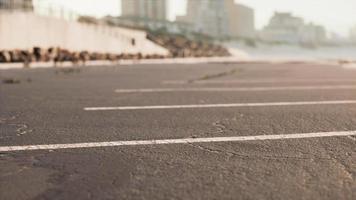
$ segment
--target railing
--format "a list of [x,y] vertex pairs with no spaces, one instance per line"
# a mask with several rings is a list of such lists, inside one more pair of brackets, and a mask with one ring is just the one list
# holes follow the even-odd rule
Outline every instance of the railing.
[[68,20],[76,20],[80,17],[79,13],[72,10],[59,5],[55,4],[50,0],[0,0],[0,12],[14,12],[18,11],[27,12],[33,12],[38,15],[45,16],[53,17]]
[[32,11],[33,9],[33,5],[31,0],[0,0],[0,9],[3,10],[17,10]]

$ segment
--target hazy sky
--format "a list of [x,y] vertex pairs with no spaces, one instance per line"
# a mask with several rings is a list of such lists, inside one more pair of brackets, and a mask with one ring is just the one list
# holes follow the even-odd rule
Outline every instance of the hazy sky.
[[[237,0],[235,1],[249,6],[255,9],[256,23],[257,28],[261,28],[268,23],[268,21],[274,11],[286,11],[293,12],[295,15],[300,16],[306,19],[306,21],[310,21],[324,25],[328,29],[332,31],[347,35],[348,31],[351,26],[356,25],[356,0]],[[119,15],[121,10],[120,5],[120,0],[40,0],[43,1],[47,1],[56,3],[80,12],[82,14],[89,14],[99,16],[103,16],[108,14],[115,15]],[[170,0],[169,11],[170,19],[174,19],[175,15],[185,13],[186,0]]]

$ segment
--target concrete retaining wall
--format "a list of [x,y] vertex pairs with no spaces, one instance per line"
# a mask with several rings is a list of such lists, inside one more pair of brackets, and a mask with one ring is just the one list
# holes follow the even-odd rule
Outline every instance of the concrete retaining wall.
[[86,51],[106,53],[131,53],[154,54],[167,55],[168,51],[164,48],[146,39],[146,33],[141,31],[115,27],[110,27],[99,25],[85,24],[73,21],[69,21],[36,15],[32,13],[20,12],[10,12],[0,11],[0,49],[28,49],[37,46],[45,48],[58,46],[64,48],[74,51]]

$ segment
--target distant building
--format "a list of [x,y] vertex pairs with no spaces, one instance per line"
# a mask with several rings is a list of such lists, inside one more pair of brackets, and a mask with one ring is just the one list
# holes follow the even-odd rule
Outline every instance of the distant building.
[[136,28],[148,28],[154,30],[160,29],[164,27],[168,24],[167,17],[167,0],[122,0],[122,13],[121,17],[114,19],[110,20],[117,25],[126,26]]
[[261,39],[268,42],[279,43],[297,44],[308,45],[316,45],[324,43],[326,39],[326,31],[324,27],[310,23],[305,25],[303,18],[298,17],[294,16],[290,13],[276,12],[270,20],[269,24],[261,31],[260,36]]
[[233,10],[230,12],[229,23],[229,34],[231,37],[244,38],[255,38],[255,23],[254,10],[251,8],[241,4],[234,4],[234,3],[229,6]]
[[193,25],[194,31],[200,33],[208,35],[215,37],[226,37],[229,35],[228,22],[229,24],[228,17],[228,13],[226,12],[226,8],[225,4],[228,0],[222,0],[218,1],[214,0],[188,0],[187,9],[187,14],[184,16],[177,17],[177,21],[189,23]]
[[187,30],[190,30],[190,25],[185,23],[181,23],[171,22],[167,20],[167,4],[168,0],[122,0],[122,15],[119,17],[106,17],[104,20],[109,23],[117,26],[121,26],[133,28],[145,29],[149,29],[155,31],[161,30],[173,33],[183,33]]
[[191,33],[192,28],[189,24],[177,22],[173,22],[165,20],[160,20],[144,19],[125,17],[111,17],[109,16],[102,19],[109,24],[117,26],[132,28],[144,29],[148,29],[154,31],[162,31],[171,33],[180,34]]
[[127,18],[138,18],[142,19],[159,20],[167,20],[167,0],[122,0],[122,17]]
[[32,0],[0,0],[0,9],[16,10],[20,10],[33,11],[33,4]]
[[331,32],[328,37],[327,42],[328,45],[339,46],[345,45],[349,45],[350,43],[351,42],[349,37],[344,36],[339,33],[333,32]]
[[317,45],[325,43],[327,39],[326,32],[325,28],[323,26],[317,25],[312,24],[314,23],[310,23],[303,26],[302,27],[299,31],[299,43],[303,45],[312,46],[317,46]]
[[272,18],[271,18],[269,23],[263,30],[261,34],[261,38],[266,41],[271,42],[292,43],[294,44],[299,43],[299,37],[298,33],[301,28],[302,28],[304,24],[304,20],[301,18],[293,16],[291,13],[284,13],[276,12]]
[[354,26],[354,27],[350,29],[350,32],[349,37],[352,43],[356,44],[356,26]]
[[186,15],[177,17],[176,21],[181,22],[192,24],[194,31],[200,33],[208,35],[214,37],[218,38],[237,37],[254,37],[254,11],[250,8],[239,4],[235,4],[233,0],[188,0],[187,11]]

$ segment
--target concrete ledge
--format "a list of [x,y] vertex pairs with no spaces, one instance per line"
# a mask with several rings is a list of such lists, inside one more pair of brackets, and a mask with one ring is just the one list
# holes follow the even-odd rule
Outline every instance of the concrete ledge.
[[[187,64],[210,63],[219,63],[223,62],[230,63],[258,63],[283,64],[283,63],[287,64],[310,63],[327,65],[334,66],[340,66],[337,61],[311,60],[300,60],[278,59],[269,60],[257,59],[253,59],[237,57],[205,57],[201,58],[178,58],[156,59],[151,59],[131,60],[109,61],[89,61],[84,64],[74,64],[71,62],[65,62],[58,64],[58,62],[56,67],[69,67],[78,66],[82,67],[87,66],[106,66],[123,65],[146,64]],[[31,69],[42,68],[50,68],[55,67],[54,62],[34,62],[27,67],[22,63],[0,63],[0,70],[15,69],[22,69],[27,68]],[[356,64],[352,65],[344,66],[345,67],[356,68]]]
[[[191,64],[200,63],[223,62],[235,62],[248,61],[243,59],[235,57],[211,57],[207,58],[178,58],[156,59],[151,59],[131,60],[109,61],[89,61],[84,64],[80,63],[74,64],[70,62],[57,63],[57,67],[62,67],[85,66],[105,66],[122,65],[145,64]],[[28,68],[32,69],[39,68],[48,68],[55,67],[54,62],[32,62],[29,66],[25,67],[24,63],[0,63],[0,70],[13,69],[21,69]]]

